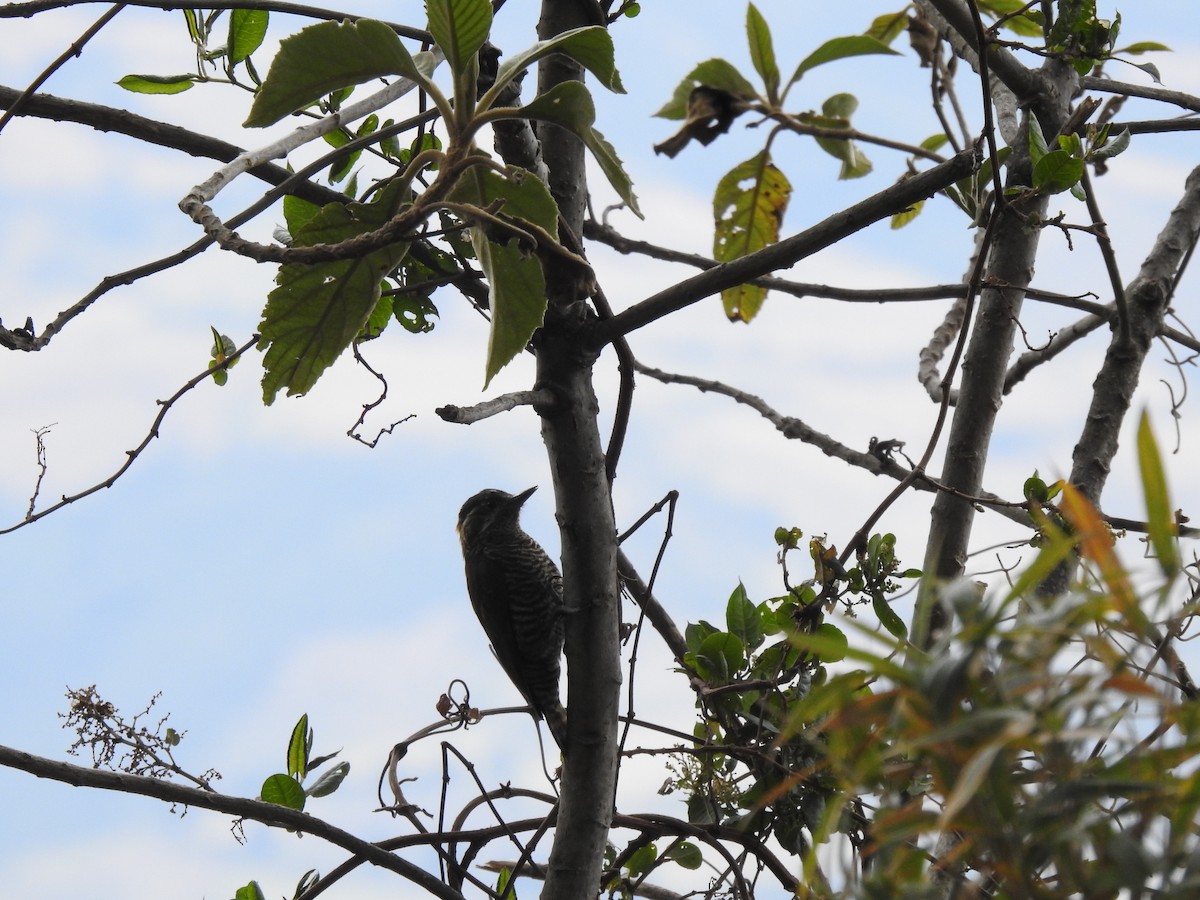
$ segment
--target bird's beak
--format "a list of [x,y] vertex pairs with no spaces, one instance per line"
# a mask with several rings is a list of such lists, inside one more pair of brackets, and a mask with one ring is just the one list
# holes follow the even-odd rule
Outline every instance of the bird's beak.
[[537,489],[537,484],[520,493],[515,495],[511,500],[515,507],[520,508],[524,503]]

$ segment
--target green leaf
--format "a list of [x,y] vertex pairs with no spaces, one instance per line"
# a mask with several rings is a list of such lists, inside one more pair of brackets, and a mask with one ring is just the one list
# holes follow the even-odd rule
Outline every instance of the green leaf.
[[404,75],[411,78],[425,77],[392,29],[383,23],[363,18],[356,22],[324,22],[309,26],[283,40],[265,79],[252,104],[245,127],[265,127],[339,89],[390,75]]
[[698,870],[703,863],[702,853],[696,844],[686,841],[680,841],[667,849],[663,854],[664,858],[669,859],[684,868],[690,870]]
[[713,58],[699,64],[679,83],[670,101],[654,114],[658,118],[686,120],[688,113],[688,100],[694,88],[701,85],[724,91],[746,99],[756,97],[757,92],[753,85],[731,64],[723,59]]
[[717,632],[704,639],[697,655],[697,661],[702,675],[708,680],[718,683],[728,683],[745,664],[745,648],[743,642],[735,635],[723,632]]
[[902,639],[907,637],[908,631],[905,623],[895,612],[885,598],[881,595],[876,595],[872,601],[873,608],[879,621],[887,631],[895,637]]
[[[485,371],[485,388],[498,371],[524,350],[533,334],[543,323],[547,302],[544,277],[539,260],[515,239],[497,229],[494,241],[485,227],[475,226],[471,230],[472,243],[491,290],[492,321]],[[553,236],[556,232],[557,207],[546,185],[526,170],[510,167],[505,177],[490,169],[475,167],[465,173],[450,194],[450,200],[490,209],[499,201],[499,215],[534,223]]]
[[260,797],[262,801],[297,810],[303,810],[306,798],[302,787],[292,776],[284,774],[276,774],[267,778],[264,782],[260,793]]
[[847,639],[844,633],[830,622],[820,624],[815,633],[819,641],[823,641],[823,645],[816,653],[818,660],[823,663],[828,663],[840,661],[845,657],[848,645]]
[[648,871],[654,864],[658,857],[656,846],[652,843],[647,843],[636,850],[625,863],[625,867],[631,877],[636,877]]
[[739,583],[729,598],[726,611],[727,627],[729,632],[739,637],[749,651],[757,648],[763,639],[763,630],[759,610],[748,598],[743,584]]
[[504,85],[535,62],[546,56],[556,53],[567,55],[583,66],[597,78],[600,83],[615,93],[626,93],[615,65],[615,56],[611,36],[606,28],[599,26],[588,26],[563,32],[551,39],[539,42],[508,59],[499,66],[496,82],[486,95],[490,102]]
[[307,795],[316,798],[327,796],[337,790],[348,774],[350,769],[350,763],[344,761],[329,771],[321,775],[314,785],[306,791]]
[[245,60],[262,45],[267,29],[269,20],[268,10],[244,9],[233,9],[230,15],[227,44],[229,63],[234,65]]
[[452,71],[457,74],[464,72],[488,37],[492,23],[492,7],[488,0],[425,0],[430,32],[443,52]]
[[1131,140],[1130,130],[1126,128],[1114,137],[1108,140],[1100,146],[1089,151],[1088,158],[1092,160],[1105,160],[1116,156],[1123,152],[1129,147]]
[[306,777],[308,769],[308,754],[312,738],[312,733],[309,727],[307,714],[303,714],[294,727],[289,740],[287,751],[287,769],[288,773],[301,781]]
[[144,94],[177,94],[192,88],[196,81],[196,76],[192,75],[160,76],[131,74],[121,78],[116,84],[127,91]]
[[234,896],[234,900],[265,900],[265,896],[260,887],[256,881],[252,881],[243,887],[237,889]]
[[1161,43],[1153,41],[1143,41],[1134,43],[1120,49],[1112,51],[1114,54],[1137,55],[1148,52],[1172,52],[1169,47]]
[[1157,443],[1152,430],[1148,413],[1143,411],[1139,424],[1137,436],[1137,447],[1139,467],[1147,512],[1149,539],[1164,575],[1169,579],[1174,578],[1179,572],[1180,562],[1176,540],[1176,522],[1171,510],[1165,472]]
[[866,31],[865,34],[889,46],[897,37],[905,32],[908,26],[907,13],[904,9],[899,12],[887,14],[876,17]]
[[773,105],[778,103],[779,97],[780,74],[776,60],[771,35],[768,24],[754,4],[750,3],[747,9],[746,27],[749,44],[749,50],[752,62],[765,85],[767,96]]
[[[727,262],[747,255],[777,241],[783,216],[791,194],[791,186],[784,174],[771,163],[769,153],[764,150],[752,158],[738,165],[719,181],[714,198],[714,258],[720,262]],[[732,320],[749,321],[759,312],[767,290],[753,285],[742,285],[723,291],[722,298],[727,316]]]
[[860,55],[901,55],[878,39],[869,35],[855,35],[835,38],[825,42],[801,62],[790,80],[789,84],[797,81],[808,71],[818,66],[837,60]]
[[1084,162],[1061,150],[1055,150],[1046,154],[1036,162],[1033,168],[1033,187],[1050,194],[1058,193],[1069,189],[1079,182],[1084,170]]
[[560,83],[517,111],[519,116],[533,120],[550,122],[565,128],[580,137],[591,152],[612,186],[630,210],[639,217],[643,217],[632,189],[632,183],[613,147],[593,126],[595,115],[593,99],[587,88],[580,82],[571,80]]
[[890,221],[890,229],[897,230],[909,224],[922,212],[925,201],[921,200],[914,203],[905,210],[893,215]]
[[[381,294],[381,279],[403,259],[408,244],[398,243],[381,248],[362,257],[310,265],[292,264],[282,266],[276,278],[277,287],[270,293],[259,328],[259,349],[265,349],[263,385],[264,404],[271,405],[278,391],[286,387],[288,396],[306,394],[322,374],[362,331]],[[293,234],[293,246],[340,242],[379,228],[395,214],[404,185],[394,182],[370,203],[329,204]]]
[[296,234],[320,212],[321,207],[312,202],[293,195],[289,194],[283,197],[283,213],[288,232],[292,235]]

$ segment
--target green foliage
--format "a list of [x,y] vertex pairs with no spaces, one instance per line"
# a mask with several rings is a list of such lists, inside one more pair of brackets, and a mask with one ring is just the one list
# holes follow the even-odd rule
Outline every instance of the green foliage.
[[492,24],[492,6],[487,0],[427,0],[426,7],[429,20],[429,30],[438,46],[443,50],[451,70],[456,74],[461,74],[474,64],[477,52],[486,40]]
[[246,127],[265,127],[341,88],[390,75],[418,76],[418,67],[393,30],[385,24],[367,19],[354,22],[323,22],[309,26],[283,40],[245,122]]
[[162,94],[166,95],[175,94],[191,89],[198,80],[196,76],[188,74],[172,76],[163,76],[131,74],[124,76],[115,83],[129,92],[148,94]]
[[1164,468],[1158,446],[1151,427],[1148,412],[1142,411],[1137,434],[1137,449],[1140,473],[1147,512],[1149,541],[1165,579],[1169,582],[1180,573],[1181,565],[1177,543],[1178,529],[1175,516],[1171,510]]
[[248,59],[261,45],[265,37],[269,21],[269,12],[265,10],[245,9],[234,9],[230,13],[227,47],[228,60],[232,64],[240,63]]
[[[784,174],[771,162],[769,153],[764,151],[735,167],[721,179],[716,190],[713,207],[716,226],[714,238],[714,258],[721,262],[737,259],[777,241],[783,216],[791,195],[791,186]],[[744,283],[721,292],[726,314],[731,320],[748,322],[758,313],[766,294],[766,288]]]
[[819,66],[835,61],[863,55],[901,55],[889,47],[885,42],[870,34],[863,34],[834,38],[826,41],[801,61],[788,84],[799,81],[805,73]]
[[228,372],[239,360],[238,358],[228,359],[237,350],[236,345],[230,337],[217,331],[215,327],[210,326],[213,342],[210,354],[211,361],[210,366],[225,364],[222,367],[212,372],[213,381],[220,386],[226,385],[228,378]]
[[310,774],[337,756],[337,753],[316,757],[311,756],[315,734],[309,725],[308,715],[304,713],[291,731],[286,751],[286,773],[273,774],[265,780],[260,791],[260,800],[303,811],[308,797],[322,797],[333,793],[342,783],[349,771],[349,762],[342,762],[322,774],[315,783],[305,788],[304,783]]
[[[286,388],[288,396],[305,394],[330,364],[361,334],[380,297],[382,278],[402,260],[408,245],[397,242],[356,258],[308,265],[296,264],[282,266],[276,279],[278,287],[270,293],[260,325],[260,349],[264,349],[263,401],[269,406],[279,391]],[[381,228],[397,211],[406,190],[402,183],[394,182],[369,203],[328,204],[291,234],[295,246],[335,243]]]
[[[989,599],[974,585],[949,586],[942,596],[956,618],[926,653],[908,642],[888,603],[899,578],[921,575],[900,565],[892,535],[874,535],[844,574],[823,538],[808,541],[814,579],[756,606],[740,583],[727,599],[724,631],[703,620],[686,628],[686,666],[705,682],[696,734],[706,752],[677,756],[670,766],[674,788],[686,792],[689,820],[698,825],[727,824],[774,838],[814,876],[824,844],[843,834],[862,854],[860,897],[920,896],[936,875],[965,893],[969,884],[986,885],[993,896],[1085,897],[1139,895],[1153,883],[1163,896],[1191,896],[1200,842],[1196,821],[1200,804],[1200,720],[1185,693],[1154,678],[1163,640],[1151,623],[1182,571],[1175,543],[1177,528],[1154,435],[1143,415],[1137,442],[1151,538],[1162,582],[1134,592],[1134,580],[1116,556],[1112,531],[1070,484],[1047,485],[1035,472],[1023,485],[1032,515],[1041,517],[1043,537],[1036,557],[1007,590]],[[881,630],[847,618],[848,630],[812,617],[823,605],[824,598],[882,600]],[[1044,577],[1072,557],[1085,567],[1071,591],[1054,599],[1037,594]],[[780,528],[774,534],[787,585],[787,556],[804,546],[799,528]],[[644,846],[634,854],[639,868],[654,860]]]
[[234,900],[267,900],[260,887],[256,881],[252,881],[235,891]]
[[544,183],[524,170],[510,169],[506,178],[493,171],[476,168],[465,174],[451,194],[451,199],[480,208],[498,205],[506,221],[512,220],[513,232],[494,226],[477,225],[470,229],[475,255],[489,282],[492,314],[485,370],[485,388],[499,370],[525,349],[533,334],[542,324],[547,304],[544,277],[540,262],[530,253],[536,242],[522,246],[519,221],[529,222],[551,235],[556,229],[557,207]]

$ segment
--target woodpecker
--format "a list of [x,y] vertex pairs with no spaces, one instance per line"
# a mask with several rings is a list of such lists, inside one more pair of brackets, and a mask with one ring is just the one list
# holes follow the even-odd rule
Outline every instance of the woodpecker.
[[468,592],[474,610],[504,671],[534,711],[535,717],[543,718],[560,749],[565,746],[566,714],[559,699],[560,661],[564,639],[562,583],[560,572],[541,546],[519,527],[521,505],[536,491],[536,486],[515,495],[493,489],[482,490],[466,501],[459,512],[457,527],[463,551]]

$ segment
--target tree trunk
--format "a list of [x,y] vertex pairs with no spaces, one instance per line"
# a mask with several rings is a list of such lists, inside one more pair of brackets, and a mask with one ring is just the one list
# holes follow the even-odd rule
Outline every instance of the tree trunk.
[[[618,631],[620,599],[616,565],[616,527],[598,420],[598,405],[592,383],[593,354],[585,337],[595,317],[584,302],[590,289],[578,270],[553,261],[545,265],[549,304],[544,327],[536,338],[538,387],[551,390],[556,402],[541,411],[542,433],[551,464],[562,545],[568,676],[568,727],[557,825],[542,897],[557,900],[590,900],[598,894],[602,863],[613,812],[617,769],[617,723],[621,677]],[[552,193],[559,207],[563,227],[579,236],[587,198],[583,142],[565,130],[543,123],[537,127]],[[594,4],[544,0],[538,32],[543,41],[570,28],[595,24]],[[563,56],[550,56],[539,65],[539,94],[567,79],[583,79],[580,67]]]

